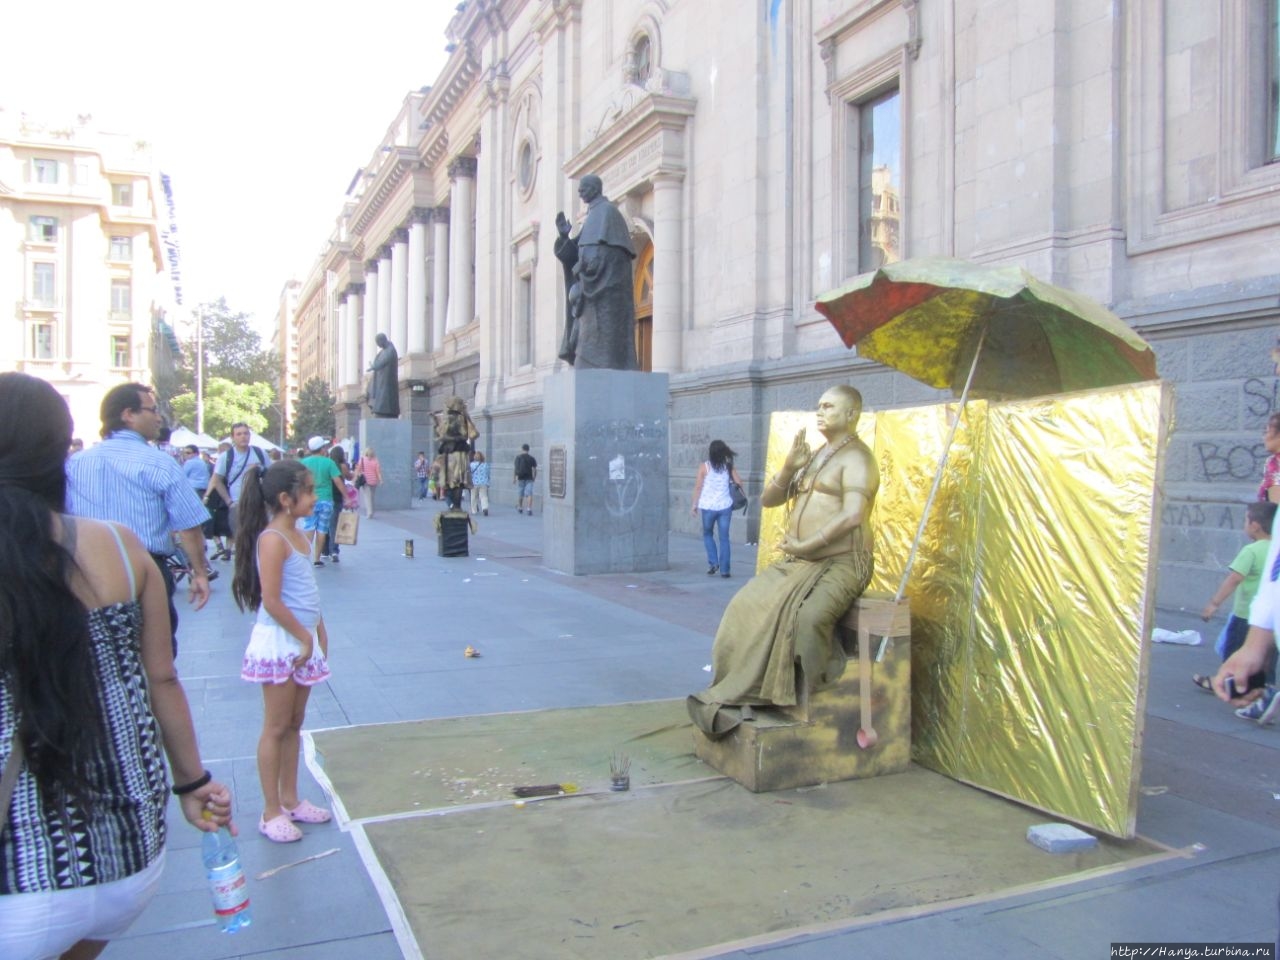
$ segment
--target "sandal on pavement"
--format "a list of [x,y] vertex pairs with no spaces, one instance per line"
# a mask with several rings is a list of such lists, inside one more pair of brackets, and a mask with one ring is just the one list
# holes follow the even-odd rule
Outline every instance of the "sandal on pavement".
[[1192,681],[1197,687],[1207,692],[1213,693],[1212,681],[1210,677],[1198,674],[1193,674]]
[[302,832],[293,824],[287,814],[282,814],[267,821],[260,819],[259,832],[269,840],[278,843],[286,843],[300,841],[303,836]]
[[297,806],[291,809],[282,806],[282,809],[291,821],[297,823],[320,824],[329,822],[332,818],[331,813],[310,803],[310,801],[302,800]]

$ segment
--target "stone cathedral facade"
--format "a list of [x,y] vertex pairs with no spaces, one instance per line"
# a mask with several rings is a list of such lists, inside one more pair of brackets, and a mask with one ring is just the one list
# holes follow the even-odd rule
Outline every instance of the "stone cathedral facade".
[[[1238,546],[1243,506],[1262,476],[1261,432],[1280,395],[1269,353],[1280,332],[1279,0],[697,0],[465,0],[446,31],[450,60],[431,86],[407,96],[367,165],[354,177],[330,238],[297,295],[299,381],[321,375],[340,398],[339,430],[354,435],[375,333],[386,332],[401,352],[402,408],[415,424],[415,449],[429,444],[431,412],[453,393],[467,397],[495,472],[495,496],[514,496],[501,478],[522,442],[540,450],[541,384],[555,370],[566,302],[560,267],[552,254],[557,211],[580,223],[577,180],[595,172],[632,227],[640,364],[670,374],[671,528],[692,531],[688,503],[695,472],[712,438],[729,442],[753,494],[759,492],[770,411],[809,407],[832,382],[852,382],[872,409],[929,401],[939,394],[851,354],[811,306],[818,295],[888,260],[935,254],[1022,265],[1043,279],[1079,290],[1108,305],[1156,345],[1162,375],[1177,386],[1177,423],[1169,451],[1160,579],[1160,605],[1171,613],[1211,588]],[[755,518],[734,533],[754,540]]]

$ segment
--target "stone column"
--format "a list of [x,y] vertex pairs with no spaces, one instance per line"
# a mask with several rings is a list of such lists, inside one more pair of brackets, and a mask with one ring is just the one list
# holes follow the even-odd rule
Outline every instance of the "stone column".
[[377,260],[371,260],[365,263],[365,291],[362,322],[362,356],[360,367],[362,380],[377,351],[375,337],[378,332],[378,323],[379,279]]
[[[383,246],[379,252],[378,269],[380,278],[378,294],[378,318],[379,330],[374,332],[383,332],[391,339],[393,334],[392,294],[394,283],[392,268],[390,244]],[[403,349],[403,344],[395,343],[397,351]]]
[[473,157],[456,158],[447,168],[451,179],[451,196],[450,295],[447,328],[453,330],[468,325],[474,317],[474,241],[472,220],[475,178],[478,165]]
[[337,362],[336,367],[337,378],[339,387],[345,386],[348,382],[347,374],[351,349],[347,334],[349,321],[349,315],[348,304],[344,293],[339,292],[337,299],[335,349]]
[[450,274],[449,263],[450,241],[449,212],[448,208],[437,207],[432,214],[434,259],[433,264],[433,306],[431,347],[433,351],[437,351],[442,347],[446,329]]
[[407,325],[408,331],[406,342],[406,352],[418,354],[426,353],[428,341],[426,253],[426,222],[431,210],[415,207],[408,235]]
[[407,297],[408,231],[400,227],[393,234],[391,250],[391,314],[389,336],[399,351],[408,351]]
[[346,325],[348,348],[343,380],[347,385],[356,385],[360,383],[361,360],[361,313],[363,284],[353,283],[348,285],[346,293],[347,318]]
[[653,178],[654,198],[654,252],[653,273],[652,372],[675,373],[681,371],[683,326],[682,321],[683,287],[682,279],[683,247],[683,182],[681,176],[659,174]]

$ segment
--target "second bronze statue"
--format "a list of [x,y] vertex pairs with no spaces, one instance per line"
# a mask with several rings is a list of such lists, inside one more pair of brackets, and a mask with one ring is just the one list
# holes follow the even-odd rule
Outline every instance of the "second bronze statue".
[[635,343],[635,316],[633,282],[633,262],[635,253],[625,219],[616,206],[603,196],[601,178],[586,174],[579,185],[579,196],[589,206],[586,219],[576,238],[570,238],[570,224],[563,212],[557,214],[556,222],[558,234],[553,250],[563,266],[568,305],[565,330],[558,356],[580,369],[599,369],[638,370]]

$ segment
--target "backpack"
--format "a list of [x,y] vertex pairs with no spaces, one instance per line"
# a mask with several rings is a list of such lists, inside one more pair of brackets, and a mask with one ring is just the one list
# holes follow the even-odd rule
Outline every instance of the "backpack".
[[[220,473],[223,478],[229,493],[232,486],[242,475],[249,465],[249,458],[245,457],[243,465],[233,478],[226,473]],[[249,448],[256,456],[260,469],[265,470],[267,466],[267,458],[262,449],[250,444]],[[226,458],[227,471],[229,472],[234,461],[233,459],[235,451],[233,447],[222,455]],[[221,456],[219,462],[215,467],[215,472],[219,472],[217,468],[222,466],[223,462]]]

